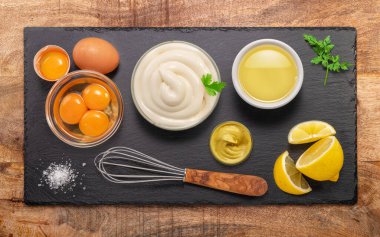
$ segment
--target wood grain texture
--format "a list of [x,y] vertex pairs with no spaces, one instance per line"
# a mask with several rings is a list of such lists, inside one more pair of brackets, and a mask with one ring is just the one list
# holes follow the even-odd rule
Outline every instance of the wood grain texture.
[[185,174],[184,182],[202,186],[225,191],[244,195],[253,196],[262,196],[267,192],[268,188],[267,182],[262,178],[257,176],[226,173],[214,172],[210,171],[189,169],[187,167]]
[[[371,0],[342,2],[338,1],[303,1],[299,0],[275,1],[253,1],[241,0],[219,1],[178,0],[148,1],[126,0],[114,1],[68,0],[2,0],[0,4],[0,112],[0,200],[0,236],[290,236],[380,236],[380,159],[378,155],[380,150],[380,48],[378,44],[380,37],[380,0]],[[171,206],[105,206],[75,207],[71,206],[35,207],[25,206],[22,202],[23,192],[23,158],[22,149],[23,143],[23,30],[24,26],[352,26],[358,29],[358,161],[359,195],[358,204],[353,206],[329,205],[297,206],[262,206],[242,207],[197,206],[193,207]]]

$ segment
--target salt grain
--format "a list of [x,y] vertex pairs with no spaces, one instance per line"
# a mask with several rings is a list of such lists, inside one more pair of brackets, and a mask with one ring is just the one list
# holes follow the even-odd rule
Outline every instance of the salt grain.
[[70,191],[76,186],[75,181],[76,177],[77,179],[78,173],[74,171],[76,170],[72,168],[71,167],[71,163],[67,162],[63,164],[61,164],[51,163],[49,167],[45,170],[44,170],[42,174],[42,178],[52,191],[53,190],[60,190],[65,192],[69,190]]

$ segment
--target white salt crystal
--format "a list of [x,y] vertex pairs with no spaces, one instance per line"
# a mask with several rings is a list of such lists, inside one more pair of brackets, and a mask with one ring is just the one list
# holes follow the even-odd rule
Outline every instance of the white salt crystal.
[[60,190],[65,192],[68,190],[72,190],[72,188],[76,186],[75,181],[78,175],[77,174],[73,168],[71,168],[71,163],[67,162],[63,164],[61,164],[51,163],[49,167],[45,170],[44,170],[42,174],[42,178],[49,187],[50,189],[55,190]]

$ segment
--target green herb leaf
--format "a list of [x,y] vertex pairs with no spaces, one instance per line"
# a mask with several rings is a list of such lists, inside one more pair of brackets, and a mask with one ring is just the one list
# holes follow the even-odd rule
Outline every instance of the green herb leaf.
[[317,45],[318,41],[314,36],[306,34],[304,34],[304,39],[312,46]]
[[226,83],[224,82],[212,81],[212,75],[210,74],[206,74],[202,76],[201,80],[203,84],[205,87],[206,92],[211,96],[214,96],[221,92],[222,90],[226,85]]
[[344,62],[340,64],[340,68],[343,70],[348,70],[348,67],[351,66],[352,66],[352,65],[346,62]]
[[328,44],[324,50],[324,53],[330,53],[331,51],[335,46],[336,45],[330,44],[329,45]]
[[311,61],[311,63],[316,64],[321,64],[325,69],[326,67],[326,72],[324,80],[324,85],[326,85],[328,77],[329,71],[338,72],[342,70],[348,70],[350,66],[352,66],[353,65],[347,62],[340,62],[340,57],[341,56],[337,55],[334,56],[330,54],[333,49],[335,45],[331,43],[331,38],[332,37],[328,36],[323,40],[317,40],[313,35],[305,34],[304,33],[304,38],[307,43],[311,46],[313,50],[318,56],[314,57]]
[[318,64],[322,62],[323,58],[321,56],[317,56],[311,60],[311,63],[316,64]]
[[331,44],[331,40],[330,36],[328,36],[324,39],[323,44],[325,48],[326,46]]

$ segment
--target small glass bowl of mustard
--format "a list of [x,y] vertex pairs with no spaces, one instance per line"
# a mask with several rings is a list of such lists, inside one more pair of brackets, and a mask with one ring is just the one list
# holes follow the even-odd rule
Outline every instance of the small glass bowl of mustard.
[[215,159],[219,162],[226,165],[230,165],[230,166],[239,164],[244,161],[248,158],[251,152],[253,146],[253,142],[250,131],[247,127],[240,123],[235,121],[226,121],[216,126],[212,132],[210,139],[210,149]]
[[[100,144],[104,142],[114,135],[121,123],[123,115],[123,102],[121,94],[115,83],[105,75],[91,70],[78,70],[68,74],[55,83],[52,87],[46,99],[45,108],[46,119],[49,126],[58,139],[72,146],[82,148],[92,147]],[[101,135],[95,136],[89,136],[82,133],[78,124],[74,125],[65,123],[60,116],[60,106],[61,102],[65,96],[71,93],[77,93],[84,90],[87,86],[94,84],[102,86],[109,92],[110,100],[108,107],[103,111],[107,114],[109,121],[108,128]]]
[[70,66],[70,58],[67,52],[62,48],[56,45],[47,45],[39,50],[35,55],[33,61],[34,69],[37,75],[42,79],[46,81],[54,82],[58,80],[64,76],[69,72]]

